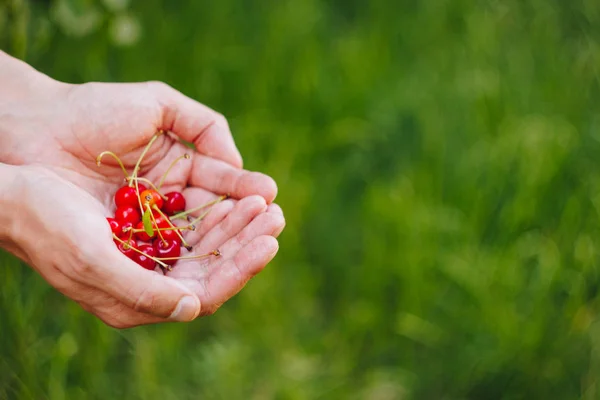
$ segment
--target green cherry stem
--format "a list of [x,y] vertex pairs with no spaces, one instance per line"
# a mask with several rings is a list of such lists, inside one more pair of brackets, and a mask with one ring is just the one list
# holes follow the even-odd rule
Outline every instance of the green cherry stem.
[[178,219],[186,217],[187,215],[200,210],[207,207],[218,203],[228,198],[230,196],[228,195],[223,195],[214,200],[197,207],[188,210],[174,215],[170,218],[173,219]]
[[185,159],[190,159],[190,154],[186,153],[174,160],[167,169],[161,178],[159,182],[157,191],[161,188],[167,176],[170,171],[180,160]]
[[136,191],[141,214],[145,213],[144,211],[141,200],[139,196],[140,193],[138,183],[137,174],[140,168],[141,162],[145,155],[147,153],[151,146],[156,140],[164,131],[160,130],[156,133],[155,133],[147,145],[144,149],[137,162],[135,166],[134,170],[132,174],[132,178],[129,183],[129,186],[132,186],[132,182],[136,183],[135,184]]
[[163,258],[157,258],[160,260],[166,260],[164,261],[171,260],[175,260],[196,259],[209,257],[213,255],[216,256],[220,256],[221,254],[220,250],[214,250],[210,252],[202,255],[190,256],[173,257]]
[[[163,132],[164,131],[160,130],[152,136],[152,137],[144,149],[138,160],[132,173],[132,178],[137,178],[137,175],[139,171],[141,163],[146,154],[149,150],[152,145]],[[131,183],[130,181],[130,185],[131,187]],[[137,187],[137,182],[136,185]]]
[[211,210],[209,209],[203,213],[198,217],[197,218],[190,221],[189,220],[189,225],[188,225],[183,228],[190,227],[187,229],[195,230],[195,224],[201,221],[209,214]]
[[[188,226],[179,227],[171,228],[173,227],[161,228],[153,228],[154,231],[158,231],[177,230],[192,230],[193,232],[194,228],[190,225],[186,225]],[[145,229],[133,229],[131,230],[135,233],[145,232]]]
[[171,269],[167,264],[161,261],[157,258],[149,255],[139,250],[134,247],[130,247],[128,243],[125,242],[119,238],[114,234],[113,233],[113,238],[118,241],[124,245],[124,248],[133,250],[138,253],[143,255],[151,259],[157,263],[163,268],[167,268],[169,270]]
[[129,180],[129,176],[126,169],[123,164],[119,157],[114,153],[110,151],[104,151],[97,156],[96,161],[97,166],[101,166],[101,159],[106,155],[108,155],[114,158],[117,162],[121,168],[127,180],[128,178]]
[[[189,245],[185,240],[181,234],[178,228],[174,226],[167,216],[154,204],[152,208],[158,212],[167,222],[172,228],[172,229],[178,236],[181,240],[183,245],[188,251],[192,251],[192,246]],[[159,233],[160,235],[160,230]]]
[[140,195],[139,187],[138,183],[138,179],[134,179],[130,181],[130,186],[131,184],[131,182],[135,182],[136,195],[140,209],[140,214],[143,215],[144,211],[141,200]]

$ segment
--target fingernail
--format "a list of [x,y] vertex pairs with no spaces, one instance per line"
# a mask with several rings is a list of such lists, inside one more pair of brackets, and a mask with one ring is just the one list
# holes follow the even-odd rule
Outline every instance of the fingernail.
[[197,299],[191,296],[185,296],[180,300],[172,314],[171,313],[170,319],[175,321],[184,322],[191,321],[197,316],[199,307],[199,303]]

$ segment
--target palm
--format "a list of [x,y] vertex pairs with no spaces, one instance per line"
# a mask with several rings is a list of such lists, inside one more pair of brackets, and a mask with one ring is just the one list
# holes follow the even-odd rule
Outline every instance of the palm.
[[[266,204],[274,198],[276,189],[270,179],[263,175],[234,168],[224,162],[192,150],[181,143],[174,135],[166,134],[159,137],[143,158],[139,175],[157,184],[172,161],[188,152],[192,157],[188,160],[182,160],[171,170],[162,187],[163,192],[174,190],[183,192],[189,209],[208,202],[223,194],[230,194],[232,198],[215,206],[194,232],[187,232],[185,238],[193,248],[191,255],[200,255],[216,249],[221,251],[222,256],[191,260],[180,260],[168,275],[183,283],[197,294],[202,304],[202,313],[210,313],[237,291],[272,258],[278,247],[274,238],[283,228],[284,222],[280,207]],[[130,174],[145,146],[159,127],[164,127],[167,117],[155,101],[136,90],[122,98],[124,91],[113,93],[113,85],[84,86],[70,92],[67,107],[62,111],[71,113],[73,104],[78,109],[75,115],[83,115],[85,119],[70,118],[70,127],[56,126],[53,136],[60,145],[60,156],[44,161],[57,175],[76,185],[68,185],[57,178],[56,183],[69,192],[68,201],[56,202],[57,209],[67,214],[73,210],[87,210],[91,215],[86,224],[78,224],[78,229],[72,229],[80,240],[103,241],[117,251],[104,218],[114,212],[113,195],[124,182],[123,172],[116,162],[107,156],[100,167],[96,165],[96,156],[107,149],[119,156]],[[106,296],[106,308],[134,314],[131,318],[135,319],[135,311],[124,310],[124,305]],[[198,146],[205,138],[199,133],[188,138]],[[85,100],[89,98],[106,99],[105,104],[87,104]],[[187,121],[173,121],[168,125],[183,124]],[[88,90],[95,90],[94,96],[89,96]],[[209,142],[207,154],[213,150]]]

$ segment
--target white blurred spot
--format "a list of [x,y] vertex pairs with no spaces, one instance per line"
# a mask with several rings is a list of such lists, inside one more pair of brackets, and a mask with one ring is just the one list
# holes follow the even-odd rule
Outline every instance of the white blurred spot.
[[101,20],[100,12],[92,5],[86,7],[80,10],[75,10],[69,2],[65,0],[59,0],[54,3],[50,13],[53,20],[67,36],[83,37],[93,32],[99,27]]
[[133,17],[125,15],[119,15],[112,22],[109,33],[112,40],[117,46],[129,46],[135,44],[139,39],[141,35],[141,27],[139,21]]

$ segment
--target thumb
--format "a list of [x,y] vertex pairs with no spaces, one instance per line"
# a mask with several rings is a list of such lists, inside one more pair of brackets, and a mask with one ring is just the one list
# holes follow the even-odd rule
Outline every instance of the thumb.
[[95,273],[93,285],[109,294],[134,310],[140,312],[180,322],[191,321],[199,315],[201,307],[198,297],[188,288],[174,279],[142,268],[118,251],[115,246],[108,249],[98,268],[93,268]]

